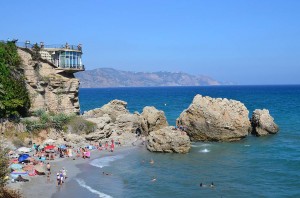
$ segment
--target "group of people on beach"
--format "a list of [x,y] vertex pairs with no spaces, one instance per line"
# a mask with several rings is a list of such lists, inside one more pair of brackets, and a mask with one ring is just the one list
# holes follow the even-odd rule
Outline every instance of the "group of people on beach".
[[61,186],[63,184],[67,177],[67,170],[66,172],[65,168],[62,168],[58,173],[57,171],[56,176],[57,186]]

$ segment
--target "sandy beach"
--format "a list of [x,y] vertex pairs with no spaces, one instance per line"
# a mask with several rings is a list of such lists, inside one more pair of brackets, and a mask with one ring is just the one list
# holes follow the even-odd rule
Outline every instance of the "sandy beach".
[[67,176],[66,183],[72,179],[76,177],[76,175],[80,173],[80,168],[79,170],[78,165],[90,162],[95,159],[107,156],[120,154],[136,147],[133,146],[119,146],[121,147],[116,147],[114,152],[110,152],[107,150],[92,150],[90,159],[77,158],[76,157],[74,161],[72,158],[58,158],[53,161],[45,161],[50,162],[51,168],[50,182],[46,175],[30,177],[30,182],[22,182],[10,183],[7,185],[11,188],[16,189],[20,191],[24,198],[34,198],[36,197],[51,198],[53,194],[59,192],[61,188],[64,188],[65,183],[61,186],[56,186],[56,173],[60,171],[63,167],[67,172]]

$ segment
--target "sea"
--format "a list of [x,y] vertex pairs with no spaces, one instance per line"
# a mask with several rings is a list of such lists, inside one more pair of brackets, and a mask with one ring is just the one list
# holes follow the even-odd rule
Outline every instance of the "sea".
[[[53,197],[73,197],[96,198],[120,197],[137,198],[168,197],[172,198],[223,197],[300,197],[300,85],[271,85],[269,86],[208,86],[186,87],[158,87],[136,88],[112,88],[80,89],[79,95],[81,112],[100,107],[114,99],[125,100],[128,104],[128,110],[132,113],[136,111],[141,113],[145,106],[152,106],[164,111],[170,125],[174,125],[181,112],[189,106],[197,93],[205,96],[225,98],[241,101],[249,110],[250,117],[254,109],[268,108],[276,123],[280,126],[279,134],[262,137],[249,136],[241,141],[229,143],[221,142],[193,142],[191,150],[188,154],[149,153],[143,145],[127,149],[117,154],[111,153],[107,156],[103,156],[80,165],[81,173],[67,183],[63,189],[53,195]],[[152,158],[155,164],[148,163]],[[102,174],[103,172],[112,174],[110,175]],[[209,187],[213,181],[214,187]],[[157,181],[152,181],[153,177]],[[200,183],[204,184],[201,188]]]

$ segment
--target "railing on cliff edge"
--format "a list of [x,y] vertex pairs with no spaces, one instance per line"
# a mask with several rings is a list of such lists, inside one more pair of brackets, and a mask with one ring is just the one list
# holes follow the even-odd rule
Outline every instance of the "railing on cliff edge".
[[17,42],[19,41],[15,39],[11,41],[0,40],[0,42],[5,43],[12,42],[16,44],[16,46],[20,47],[21,48],[26,48],[31,49],[36,45],[42,49],[57,49],[72,50],[81,51],[82,53],[82,48],[81,44],[77,45],[69,45],[68,43],[64,44],[58,44],[44,45],[42,41],[39,45],[38,43],[32,44],[29,42],[28,41],[24,42]]

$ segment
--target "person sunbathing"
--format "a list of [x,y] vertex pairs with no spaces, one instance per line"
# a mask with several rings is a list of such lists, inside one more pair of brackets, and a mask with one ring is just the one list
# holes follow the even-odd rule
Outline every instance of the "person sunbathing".
[[19,176],[15,179],[15,181],[22,182],[28,182],[29,180],[28,179],[24,179],[21,175],[17,175]]

